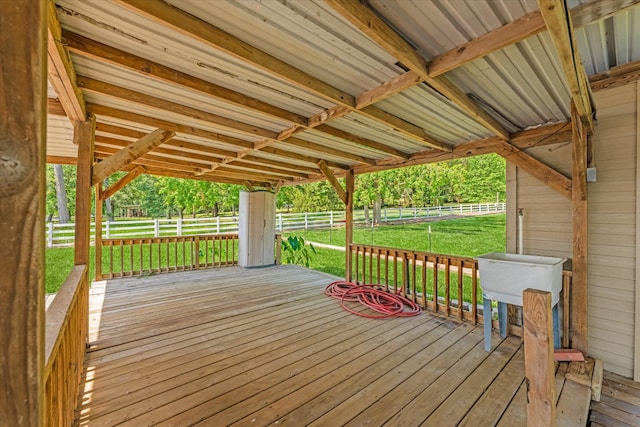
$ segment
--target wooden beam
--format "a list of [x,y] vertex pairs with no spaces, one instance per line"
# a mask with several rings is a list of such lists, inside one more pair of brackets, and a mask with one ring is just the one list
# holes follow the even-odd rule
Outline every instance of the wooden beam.
[[[178,157],[182,160],[192,161],[209,164],[219,162],[221,157],[217,156],[212,156],[208,154],[193,153],[181,150],[172,149],[170,148],[158,147],[153,150],[153,154],[166,156],[167,160],[171,158],[168,156]],[[124,148],[131,144],[132,141],[125,140],[116,138],[112,138],[100,136],[96,136],[96,145]]]
[[[300,161],[310,163],[316,165],[320,158],[310,156],[278,148],[272,147],[266,147],[261,150],[262,152]],[[326,160],[325,161],[328,165],[333,168],[337,168],[347,170],[350,166],[345,163],[330,162]]]
[[103,202],[105,198],[103,194],[102,181],[96,183],[95,200],[95,257],[94,264],[95,268],[94,270],[95,280],[102,280],[102,250],[103,246],[102,241],[102,226]]
[[424,146],[447,152],[452,151],[452,146],[448,144],[439,141],[427,134],[425,130],[402,119],[378,108],[374,106],[367,106],[357,112],[364,115],[369,118],[391,127],[395,131],[416,142]]
[[605,89],[618,87],[640,80],[640,60],[626,64],[617,66],[605,72],[590,76],[589,80],[591,89],[593,91],[597,91]]
[[[216,169],[220,171],[225,170],[236,169],[240,171],[243,169],[248,169],[254,171],[259,171],[271,174],[276,175],[284,176],[290,178],[292,177],[305,178],[305,179],[309,177],[309,173],[305,173],[282,169],[283,168],[272,167],[261,164],[255,164],[243,161],[234,161],[233,163],[229,163],[221,166]],[[314,171],[311,173],[315,173],[318,171]]]
[[44,411],[44,339],[45,317],[44,310],[45,216],[46,96],[46,34],[47,12],[45,1],[10,2],[4,1],[0,15],[0,124],[0,223],[3,242],[0,247],[0,361],[2,371],[0,382],[0,423],[9,426],[46,426]]
[[62,116],[67,117],[66,112],[62,106],[62,105],[58,99],[54,99],[48,98],[47,101],[47,114],[49,115],[58,116]]
[[471,40],[470,41],[434,58],[428,63],[429,75],[432,77],[436,77],[470,62],[543,31],[545,27],[544,21],[539,11],[536,11],[525,15],[505,25]]
[[68,53],[65,49],[61,42],[61,28],[57,16],[54,0],[47,0],[48,10],[48,31],[47,35],[48,45],[48,77],[50,82],[57,94],[67,116],[72,121],[84,121],[86,118],[86,111],[85,102],[82,94],[76,84],[76,74],[71,60]]
[[556,427],[556,400],[555,367],[554,362],[551,293],[533,289],[526,289],[523,293],[523,330],[525,369],[525,380],[527,384],[527,426],[534,427],[543,426]]
[[254,191],[254,187],[252,183],[250,181],[246,181],[246,179],[243,183],[246,189],[251,192],[252,191]]
[[104,200],[105,200],[111,197],[117,192],[123,188],[137,177],[145,172],[145,168],[142,166],[137,166],[123,177],[115,183],[109,186],[109,188],[105,189],[102,196]]
[[567,12],[566,5],[563,0],[538,0],[541,13],[543,17],[556,51],[559,57],[563,72],[568,84],[572,99],[580,117],[587,125],[590,132],[593,133],[593,109],[590,96],[590,89],[578,48],[570,16]]
[[62,30],[62,42],[69,51],[86,57],[124,68],[142,75],[151,77],[157,80],[188,88],[246,109],[265,114],[305,126],[307,122],[306,117],[269,104],[259,100],[187,74],[155,62],[98,42],[66,30]]
[[121,150],[109,158],[95,165],[92,178],[92,182],[94,185],[119,170],[124,166],[134,161],[171,138],[176,134],[174,132],[162,129],[157,130],[141,138],[127,147]]
[[353,241],[353,214],[354,202],[355,180],[354,169],[350,169],[346,172],[345,181],[346,193],[345,214],[345,254],[346,252],[345,277],[345,281],[351,281],[352,277],[352,254],[350,248],[350,246]]
[[340,104],[346,104],[353,107],[355,102],[354,97],[271,55],[262,51],[230,34],[184,11],[166,3],[158,1],[138,0],[120,0],[116,2],[154,22],[186,36],[195,39],[215,49],[220,50],[243,61],[247,61],[270,73],[275,73],[286,80],[298,86],[304,87],[325,98]]
[[571,291],[572,295],[571,322],[572,330],[571,347],[579,350],[586,354],[588,353],[588,215],[586,169],[587,165],[587,132],[574,104],[572,102],[572,128],[573,132],[572,143],[572,217],[573,243],[572,270],[573,270]]
[[293,146],[320,153],[327,154],[365,164],[373,165],[376,163],[375,159],[369,158],[341,150],[297,138],[291,137],[286,140],[280,142],[282,143]]
[[[240,180],[214,176],[204,175],[196,177],[192,174],[177,171],[154,167],[145,167],[147,174],[159,176],[171,177],[183,179],[198,180],[213,182],[225,183],[237,185],[243,185],[244,180]],[[261,186],[267,186],[270,182],[255,182],[256,185]]]
[[253,143],[249,141],[227,136],[225,135],[191,126],[173,122],[113,108],[96,104],[88,103],[87,109],[98,116],[98,120],[102,116],[106,116],[110,117],[138,123],[148,126],[166,129],[179,133],[192,135],[204,138],[213,141],[237,147],[248,148],[253,148]]
[[90,232],[92,197],[91,193],[94,157],[95,116],[90,115],[89,120],[75,123],[74,130],[74,144],[78,146],[78,162],[77,167],[76,190],[75,233],[74,249],[75,265],[89,264],[90,240]]
[[79,75],[78,80],[78,85],[87,91],[140,104],[150,107],[159,109],[203,121],[227,129],[265,138],[275,139],[278,135],[277,133],[242,122],[164,99],[100,81]]
[[317,163],[319,167],[322,172],[336,192],[339,197],[346,205],[348,202],[347,194],[340,183],[331,170],[323,160]]
[[[235,156],[236,152],[217,148],[206,145],[185,141],[177,138],[173,138],[163,144],[164,146],[171,147],[175,149],[197,151],[216,158],[229,157]],[[148,133],[105,123],[98,122],[96,126],[96,130],[101,133],[105,133],[139,139]]]
[[554,169],[529,155],[511,144],[502,141],[497,151],[497,153],[513,164],[522,169],[549,187],[569,199],[571,198],[572,184],[572,180],[566,177]]
[[[144,16],[151,20],[172,30],[199,41],[217,50],[221,50],[229,54],[314,93],[343,107],[354,110],[356,101],[355,97],[340,90],[250,45],[228,33],[173,6],[159,1],[135,0],[116,0],[119,4]],[[443,144],[433,139],[411,134],[407,131],[410,137],[439,148]],[[393,127],[393,125],[380,119],[380,114],[371,115],[371,118]],[[281,135],[286,136],[288,131]],[[423,128],[420,133],[424,134]]]
[[64,164],[73,165],[77,164],[77,158],[73,157],[57,156],[46,156],[46,163],[49,164]]
[[422,79],[418,74],[413,71],[408,71],[386,82],[363,93],[356,98],[355,109],[361,109],[366,107],[421,83]]
[[481,124],[505,140],[509,140],[509,133],[501,124],[478,105],[444,76],[432,77],[428,74],[427,61],[416,52],[412,46],[408,43],[366,5],[348,0],[324,0],[333,8],[361,31],[389,53],[400,60],[406,66],[420,76],[424,81],[450,100]]
[[392,156],[398,158],[408,159],[410,155],[385,144],[354,135],[348,132],[326,125],[321,125],[314,128],[317,130],[338,138],[344,139],[355,144],[363,146]]
[[[504,25],[452,49],[447,52],[432,59],[428,64],[430,76],[435,77],[445,73],[498,50],[518,42],[545,30],[546,28],[542,14],[537,10],[521,17],[512,22]],[[574,28],[580,28],[608,17],[613,14],[639,4],[640,0],[594,0],[577,6],[571,9],[571,15],[573,22]]]

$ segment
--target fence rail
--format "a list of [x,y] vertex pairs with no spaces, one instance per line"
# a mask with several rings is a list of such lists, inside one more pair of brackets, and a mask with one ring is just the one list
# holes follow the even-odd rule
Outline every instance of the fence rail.
[[[471,258],[360,244],[351,244],[349,248],[351,252],[351,264],[352,278],[347,278],[359,283],[383,285],[388,290],[400,294],[418,304],[424,309],[442,315],[471,321],[475,324],[484,324],[483,300],[479,280],[478,262]],[[563,320],[562,325],[562,346],[567,349],[570,344],[570,300],[572,271],[563,271],[563,288],[560,305]],[[519,315],[509,315],[508,332],[522,337],[522,326]],[[492,320],[494,327],[498,327],[497,320]]]
[[[238,216],[220,216],[211,218],[190,218],[108,221],[103,224],[103,239],[117,239],[175,237],[209,234],[225,234],[238,232]],[[456,215],[467,215],[504,212],[506,208],[505,203],[490,203],[488,204],[463,204],[459,205],[415,208],[384,208],[381,213],[381,222],[387,222],[402,220],[420,219]],[[277,232],[317,228],[329,228],[342,226],[345,220],[345,211],[332,211],[330,212],[296,213],[277,213],[276,218],[276,228]],[[47,224],[47,247],[72,246],[74,241],[75,224],[59,224],[51,222]],[[354,211],[354,222],[362,224],[366,223],[364,210]],[[95,224],[91,223],[90,239],[95,237]]]
[[102,241],[101,261],[96,269],[96,280],[147,275],[155,273],[162,273],[237,265],[238,234],[218,234],[212,235],[178,236],[167,237],[132,239],[106,239]]

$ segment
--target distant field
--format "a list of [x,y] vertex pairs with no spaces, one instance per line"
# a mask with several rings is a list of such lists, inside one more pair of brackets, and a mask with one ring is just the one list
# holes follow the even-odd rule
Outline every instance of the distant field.
[[[494,251],[506,251],[505,214],[497,214],[427,222],[392,225],[387,224],[373,227],[359,227],[354,230],[354,242],[445,254],[464,256],[474,256]],[[46,293],[52,293],[57,291],[69,273],[73,265],[73,248],[49,248],[46,252]],[[311,268],[339,276],[344,276],[345,268],[345,252],[328,249],[316,248],[317,255],[311,261]],[[302,230],[288,234],[302,236],[305,240],[345,247],[345,228],[335,228],[331,230]],[[91,262],[89,277],[93,277],[93,262]],[[431,229],[431,245],[429,241],[429,225]],[[93,247],[91,257],[93,261]]]
[[[505,213],[495,215],[479,216],[419,223],[412,223],[393,225],[384,225],[372,227],[359,227],[354,230],[354,242],[359,243],[437,253],[450,255],[467,256],[471,257],[494,251],[506,251]],[[316,248],[317,254],[311,262],[311,268],[344,277],[345,267],[345,257],[344,252],[321,248]],[[345,236],[344,229],[335,229],[331,230],[319,230],[299,231],[295,234],[303,237],[307,241],[341,246],[345,246]],[[429,227],[431,227],[431,244],[429,240]]]

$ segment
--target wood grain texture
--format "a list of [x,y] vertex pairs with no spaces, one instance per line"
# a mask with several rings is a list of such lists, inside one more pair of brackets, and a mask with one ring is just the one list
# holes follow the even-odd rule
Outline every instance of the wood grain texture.
[[3,1],[0,16],[0,98],[0,211],[0,225],[3,241],[0,247],[0,357],[2,373],[0,377],[0,423],[9,426],[43,426],[44,316],[45,159],[47,78],[46,69],[46,40],[47,10],[45,1],[15,2]]
[[346,269],[345,273],[347,282],[352,279],[352,255],[350,250],[350,246],[353,241],[353,214],[354,202],[355,180],[354,169],[350,169],[346,172],[345,181],[346,200],[345,207],[345,237]]
[[90,115],[89,120],[75,123],[74,130],[74,142],[78,147],[78,162],[77,167],[76,190],[75,233],[74,258],[75,265],[89,265],[90,230],[92,199],[91,194],[94,154],[95,122],[95,115]]
[[572,103],[572,233],[573,246],[572,267],[573,271],[571,292],[572,292],[571,328],[573,332],[571,338],[571,347],[588,354],[588,228],[588,214],[586,168],[587,164],[587,134],[574,103]]
[[348,195],[331,170],[322,159],[318,164],[319,167],[341,200],[346,204],[348,203]]
[[525,376],[528,383],[527,400],[527,426],[535,427],[540,426],[556,426],[556,393],[554,375],[552,316],[551,309],[551,293],[527,288],[523,293],[523,309],[525,361]]
[[158,129],[153,132],[132,143],[128,146],[120,150],[105,160],[95,165],[94,167],[91,181],[93,185],[103,180],[118,170],[143,156],[154,148],[171,139],[175,134],[175,132],[162,129]]

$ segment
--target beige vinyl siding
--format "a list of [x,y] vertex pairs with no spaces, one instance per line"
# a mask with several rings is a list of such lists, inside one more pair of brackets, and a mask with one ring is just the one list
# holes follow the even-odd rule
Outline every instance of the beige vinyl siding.
[[603,359],[607,369],[628,377],[634,376],[635,301],[636,277],[636,170],[637,164],[636,141],[636,124],[637,116],[636,83],[595,93],[598,124],[594,138],[594,158],[597,171],[597,182],[589,184],[589,354]]
[[[604,360],[606,369],[628,377],[634,376],[634,353],[636,297],[636,214],[637,198],[636,171],[638,160],[636,151],[638,113],[637,82],[618,88],[595,92],[598,125],[593,140],[595,166],[597,170],[597,182],[588,184],[589,234],[588,274],[589,286],[589,354]],[[514,210],[524,208],[524,251],[529,254],[572,257],[572,224],[571,201],[550,189],[522,170],[516,168],[517,186],[512,186],[516,201],[510,200]],[[571,143],[532,148],[527,153],[571,177]],[[515,225],[511,224],[507,234],[516,233]]]

